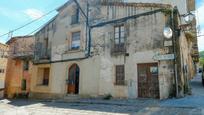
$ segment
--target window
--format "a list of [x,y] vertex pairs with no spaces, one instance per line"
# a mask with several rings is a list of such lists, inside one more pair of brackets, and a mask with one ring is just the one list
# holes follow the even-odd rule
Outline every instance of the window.
[[112,44],[111,52],[113,55],[117,55],[122,53],[123,55],[126,51],[125,40],[125,29],[124,25],[119,25],[121,26],[115,26],[114,29],[114,40]]
[[0,69],[0,73],[4,73],[6,71],[4,69]]
[[72,41],[71,48],[72,50],[76,50],[80,48],[80,32],[76,32],[72,33]]
[[26,79],[22,79],[22,84],[21,88],[22,90],[26,90]]
[[50,69],[48,68],[44,68],[43,79],[43,85],[48,85],[49,83],[49,73]]
[[48,54],[48,46],[49,42],[48,44],[48,38],[45,38],[44,41],[45,52],[45,56],[49,55]]
[[114,84],[119,85],[125,85],[125,74],[124,65],[117,65],[116,68],[116,72],[115,70],[116,74],[115,72],[116,76],[116,83]]
[[24,61],[24,66],[23,64],[24,70],[29,70],[29,61]]
[[38,82],[37,80],[38,85],[42,85],[47,86],[49,85],[49,80],[50,72],[50,68],[46,67],[48,68],[39,68],[38,71],[38,80],[37,78]]
[[115,26],[114,31],[114,41],[116,45],[120,44],[124,44],[125,42],[125,30],[124,25],[119,25],[121,26]]
[[72,19],[70,20],[72,21],[71,24],[75,24],[79,23],[79,9],[77,8],[74,15],[71,16]]

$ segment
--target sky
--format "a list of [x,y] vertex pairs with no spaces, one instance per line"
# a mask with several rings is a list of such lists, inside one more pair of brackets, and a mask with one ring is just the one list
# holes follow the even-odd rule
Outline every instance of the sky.
[[[12,30],[17,28],[31,21],[36,19],[49,12],[52,11],[65,3],[68,0],[0,0],[0,36],[5,33],[7,33]],[[43,25],[49,20],[57,14],[57,12],[53,12],[40,20],[39,20],[32,24],[13,33],[13,36],[27,35],[31,33]],[[0,42],[5,43],[8,39],[8,35],[1,37],[0,38]]]
[[[200,30],[198,34],[200,35],[204,35],[204,12],[203,14],[204,10],[204,0],[197,0],[196,4],[197,10],[196,9],[197,24],[200,26]],[[200,36],[202,37],[198,37],[198,41],[199,51],[204,51],[204,36]]]
[[[8,32],[25,24],[40,17],[45,14],[55,9],[64,4],[67,0],[0,0],[0,36],[3,34]],[[57,12],[53,12],[40,20],[39,20],[32,24],[13,33],[13,37],[14,36],[28,35],[29,34],[43,25],[49,20],[57,14]],[[196,9],[197,22],[199,26],[200,24],[200,31],[199,35],[204,35],[204,12],[203,14],[204,8],[204,0],[196,0],[196,4],[197,10]],[[198,37],[198,40],[199,50],[202,51],[204,50],[204,36],[200,37]],[[0,42],[5,43],[8,39],[8,35],[5,36],[1,37],[0,38]]]

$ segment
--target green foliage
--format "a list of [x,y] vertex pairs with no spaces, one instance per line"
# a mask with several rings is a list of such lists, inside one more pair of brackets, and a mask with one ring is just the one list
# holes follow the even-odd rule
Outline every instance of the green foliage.
[[204,51],[200,51],[202,52],[199,52],[200,57],[203,58],[204,58]]
[[201,58],[199,59],[200,65],[204,65],[204,58]]
[[199,57],[199,59],[200,65],[204,65],[204,51],[203,51],[199,52],[200,59]]

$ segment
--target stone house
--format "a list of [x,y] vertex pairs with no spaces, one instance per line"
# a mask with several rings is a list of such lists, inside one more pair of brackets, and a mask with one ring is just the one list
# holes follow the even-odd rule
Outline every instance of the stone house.
[[15,96],[27,95],[30,91],[30,85],[32,74],[32,61],[34,50],[34,37],[32,36],[19,36],[17,37],[13,37],[6,43],[9,47],[8,59],[6,75],[5,93],[5,97],[12,98],[17,97]]
[[4,44],[0,43],[0,97],[1,99],[4,95],[5,82],[6,70],[7,64],[8,50],[8,46]]
[[[127,2],[115,0],[88,0],[89,4],[84,0],[79,0],[79,4],[81,8],[72,0],[70,0],[58,9],[58,14],[41,29],[35,35],[35,39],[36,51],[34,57],[34,62],[31,87],[31,98],[62,98],[71,95],[78,95],[84,97],[95,97],[109,95],[118,98],[158,98],[162,99],[177,95],[181,96],[188,91],[188,81],[192,74],[188,68],[193,67],[193,59],[188,57],[191,48],[186,37],[185,32],[181,30],[179,26],[183,21],[180,16],[179,12],[184,10],[187,12],[187,7],[172,8],[174,4],[156,3],[152,0],[152,3],[131,2]],[[163,37],[163,28],[167,26],[172,27],[174,33],[173,38],[167,39]],[[180,1],[177,6],[183,4]]]

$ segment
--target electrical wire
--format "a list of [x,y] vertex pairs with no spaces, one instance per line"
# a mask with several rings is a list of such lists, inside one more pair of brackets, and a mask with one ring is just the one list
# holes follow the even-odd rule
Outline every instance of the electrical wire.
[[204,35],[199,35],[196,37],[203,37]]
[[15,29],[14,29],[7,33],[0,35],[0,37],[2,37],[6,35],[9,35],[11,33],[9,32],[14,32],[23,28],[37,21],[50,14],[55,11],[56,11],[56,7],[55,9],[48,12],[40,17],[25,24]]

